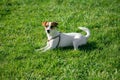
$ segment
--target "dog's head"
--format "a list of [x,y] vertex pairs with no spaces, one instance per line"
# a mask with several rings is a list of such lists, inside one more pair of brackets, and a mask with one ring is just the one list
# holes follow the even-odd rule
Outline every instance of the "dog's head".
[[42,22],[42,24],[45,28],[46,32],[49,34],[53,34],[56,30],[56,28],[58,24],[57,22]]

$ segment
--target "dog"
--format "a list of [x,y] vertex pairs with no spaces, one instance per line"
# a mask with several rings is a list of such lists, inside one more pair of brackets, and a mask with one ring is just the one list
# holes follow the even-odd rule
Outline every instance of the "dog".
[[74,48],[74,50],[78,50],[78,47],[87,43],[87,41],[90,35],[90,30],[88,28],[82,27],[77,27],[80,29],[86,32],[87,34],[85,36],[79,33],[71,32],[73,33],[62,33],[58,31],[57,32],[58,23],[56,22],[42,22],[43,27],[44,26],[47,36],[48,39],[47,44],[46,46],[38,50],[42,50],[44,52],[48,50],[54,49],[58,47],[62,47],[73,46]]

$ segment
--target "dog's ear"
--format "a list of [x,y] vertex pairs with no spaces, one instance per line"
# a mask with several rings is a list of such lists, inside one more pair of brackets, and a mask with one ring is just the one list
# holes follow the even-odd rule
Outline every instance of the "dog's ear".
[[58,23],[57,22],[53,22],[53,26],[57,27],[58,25]]
[[42,23],[42,24],[45,28],[47,25],[47,21],[43,22]]

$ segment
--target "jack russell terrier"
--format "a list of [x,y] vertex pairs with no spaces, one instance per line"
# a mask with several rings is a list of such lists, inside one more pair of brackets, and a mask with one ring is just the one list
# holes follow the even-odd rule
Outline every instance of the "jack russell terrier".
[[47,44],[44,48],[38,49],[41,50],[44,52],[48,50],[53,49],[58,47],[62,47],[73,46],[74,48],[74,50],[78,50],[78,47],[87,43],[87,39],[89,38],[90,34],[90,32],[88,28],[82,27],[77,27],[80,29],[86,32],[87,33],[84,37],[82,34],[78,33],[61,33],[56,29],[58,24],[57,22],[42,22],[42,24],[45,28],[46,33],[48,38]]

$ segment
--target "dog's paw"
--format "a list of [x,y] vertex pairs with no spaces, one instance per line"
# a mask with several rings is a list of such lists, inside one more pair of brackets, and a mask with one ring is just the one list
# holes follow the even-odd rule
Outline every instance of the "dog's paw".
[[39,52],[43,53],[47,51],[43,49],[36,49],[35,52]]
[[48,50],[41,50],[41,52],[46,52]]
[[79,51],[79,49],[75,49],[72,51],[77,52]]
[[43,50],[44,49],[35,49],[36,52]]

